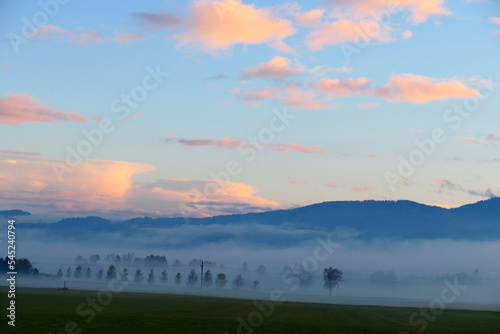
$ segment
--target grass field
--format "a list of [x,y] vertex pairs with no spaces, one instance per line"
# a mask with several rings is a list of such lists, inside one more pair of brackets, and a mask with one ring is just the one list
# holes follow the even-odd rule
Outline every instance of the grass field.
[[[97,291],[60,291],[49,289],[39,289],[23,288],[16,293],[16,327],[7,326],[6,310],[7,289],[3,286],[0,290],[2,297],[3,320],[0,329],[0,333],[203,333],[357,333],[398,334],[402,331],[417,333],[423,326],[422,322],[427,322],[427,328],[421,333],[462,334],[500,333],[500,312],[452,310],[446,310],[432,321],[424,321],[422,316],[413,319],[419,323],[415,326],[409,325],[409,316],[418,309],[368,306],[353,306],[295,303],[283,303],[274,306],[272,314],[262,315],[251,300],[245,300],[190,296],[135,293],[124,293],[114,294],[107,305],[106,296],[100,294],[102,304],[96,300],[97,308],[102,310],[94,313],[86,298],[97,298]],[[245,320],[247,325],[239,325],[238,316]],[[250,318],[250,325],[248,321],[249,314],[254,316]],[[76,308],[80,305],[80,310],[79,315]],[[92,316],[93,312],[95,317],[87,323]]]

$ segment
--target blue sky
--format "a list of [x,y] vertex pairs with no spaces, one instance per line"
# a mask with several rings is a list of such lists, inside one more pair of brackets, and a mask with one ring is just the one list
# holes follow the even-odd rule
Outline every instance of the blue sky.
[[[0,192],[2,209],[20,208],[36,214],[62,216],[95,214],[117,218],[140,215],[161,216],[203,216],[284,208],[331,200],[404,199],[450,207],[500,195],[498,177],[500,136],[497,92],[500,27],[500,6],[492,1],[403,0],[395,7],[382,0],[288,2],[248,1],[145,1],[140,3],[62,2],[54,1],[1,4],[0,10],[2,37],[0,57]],[[125,119],[112,105],[124,106],[123,95],[137,96]],[[292,115],[278,132],[269,128],[278,114]],[[221,171],[230,176],[221,182],[211,177]],[[375,19],[377,13],[389,13],[382,22]],[[86,153],[68,160],[69,151]],[[93,144],[82,131],[96,134]],[[427,153],[415,141],[431,145]],[[432,136],[435,129],[442,130],[438,140]],[[256,145],[249,143],[248,136],[256,136]],[[102,123],[108,124],[108,133],[102,132]],[[36,30],[25,29],[31,23]]]

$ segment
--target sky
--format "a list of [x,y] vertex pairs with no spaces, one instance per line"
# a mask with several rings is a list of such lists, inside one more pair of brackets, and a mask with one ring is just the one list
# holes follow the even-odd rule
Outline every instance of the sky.
[[354,0],[332,0],[293,2],[223,0],[114,2],[51,0],[0,3],[0,210],[21,209],[41,217],[98,216],[116,219],[144,216],[181,216],[200,217],[291,208],[326,201],[355,200],[408,200],[446,207],[454,207],[500,195],[500,128],[499,104],[500,5],[492,0]]

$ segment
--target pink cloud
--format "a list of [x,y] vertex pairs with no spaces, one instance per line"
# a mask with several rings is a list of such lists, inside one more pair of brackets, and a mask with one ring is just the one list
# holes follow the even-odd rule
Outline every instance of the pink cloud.
[[294,143],[282,143],[284,144],[279,144],[277,150],[281,152],[285,152],[296,151],[304,153],[322,154],[327,152],[326,151],[318,145],[311,146],[309,147]]
[[315,110],[322,109],[334,108],[338,106],[332,104],[326,103],[317,99],[314,91],[306,91],[299,87],[295,86],[289,86],[280,90],[275,88],[267,88],[243,91],[237,88],[232,90],[238,97],[241,100],[246,104],[254,106],[260,106],[262,100],[269,99],[276,99],[282,101],[286,106],[291,108],[310,109]]
[[352,187],[351,190],[358,193],[367,192],[371,192],[375,191],[375,188],[367,186],[368,187]]
[[140,34],[128,32],[129,33],[118,33],[112,38],[105,38],[99,31],[88,31],[81,27],[76,28],[72,30],[62,28],[52,25],[44,25],[37,28],[37,34],[42,40],[47,42],[52,41],[55,39],[59,39],[67,41],[72,45],[77,46],[90,46],[103,43],[110,42],[122,43],[139,41],[144,39],[146,37]]
[[407,30],[403,32],[402,35],[405,40],[406,40],[410,39],[413,35],[413,33],[411,31]]
[[97,44],[105,42],[105,38],[97,31],[87,31],[80,27],[73,30],[68,30],[52,25],[45,25],[37,28],[37,35],[41,37],[46,41],[50,41],[52,38],[56,38],[63,39],[69,41],[71,45],[82,46],[88,46]]
[[15,164],[0,161],[0,198],[8,198],[2,204],[7,207],[22,207],[34,213],[45,211],[51,214],[96,211],[104,212],[122,209],[126,208],[124,201],[133,184],[132,177],[136,174],[152,170],[154,167],[144,164],[105,160],[97,160],[89,159],[84,161],[76,168],[70,168],[70,172],[64,173],[64,182],[60,182],[53,168],[53,164],[57,163],[61,166],[65,165],[64,160],[51,160],[40,157],[26,156],[17,156]]
[[288,59],[280,56],[276,56],[268,62],[259,64],[252,68],[247,68],[242,70],[243,75],[243,79],[246,79],[254,77],[261,78],[284,78],[297,75],[304,71],[304,66],[298,64],[294,64]]
[[120,43],[133,42],[144,40],[145,36],[140,34],[134,33],[118,33],[112,39],[112,41]]
[[313,87],[320,91],[333,95],[341,96],[356,95],[368,92],[369,88],[371,84],[371,80],[361,77],[363,78],[351,79],[353,78],[339,79],[322,79],[313,85]]
[[[60,182],[53,170],[53,163],[65,164],[63,160],[50,160],[45,158],[19,155],[14,159],[0,159],[0,198],[2,198],[1,209],[10,209],[14,207],[21,207],[35,214],[64,215],[81,215],[90,212],[101,215],[112,215],[116,218],[115,212],[139,212],[143,215],[184,216],[197,217],[231,213],[256,212],[280,208],[281,204],[256,195],[257,189],[247,184],[232,182],[217,182],[210,180],[197,180],[175,179],[158,180],[148,183],[139,183],[132,180],[136,175],[154,170],[154,167],[146,164],[121,161],[87,159],[64,175],[64,182]],[[193,211],[185,211],[185,207],[192,207]]]
[[462,137],[458,139],[460,140],[459,141],[467,142],[475,144],[478,144],[479,143],[477,139],[468,137]]
[[373,20],[357,22],[345,19],[341,19],[336,21],[328,23],[323,23],[318,29],[311,32],[306,36],[305,41],[310,50],[317,51],[322,49],[327,46],[348,42],[354,42],[358,40],[362,37],[367,40],[383,43],[392,41],[395,38],[391,36],[393,28],[387,25],[379,25],[376,31],[368,34],[364,32],[366,30],[366,26],[373,23]]
[[241,183],[207,180],[169,179],[163,179],[148,183],[136,184],[127,198],[129,206],[140,207],[149,212],[156,211],[173,216],[204,217],[222,214],[256,212],[276,209],[282,207],[280,203],[268,200],[256,195],[257,189],[249,185]]
[[[173,142],[184,146],[199,147],[204,147],[213,146],[228,149],[236,149],[240,148],[249,149],[256,149],[243,141],[230,138],[223,138],[218,140],[208,139],[186,139],[175,137],[167,137],[164,142]],[[309,147],[294,143],[280,143],[275,145],[267,143],[260,143],[268,149],[283,152],[293,152],[293,151],[305,153],[327,153],[320,146],[316,145]]]
[[40,152],[29,152],[10,150],[0,150],[0,154],[10,156],[40,156]]
[[245,90],[243,91],[237,88],[230,91],[237,95],[239,99],[243,101],[246,104],[254,106],[260,106],[261,100],[268,99],[276,98],[278,91],[273,88],[267,88],[251,90]]
[[[493,17],[488,19],[490,20],[490,21],[498,25],[500,25],[500,17]],[[500,30],[498,30],[494,32],[495,35],[499,35],[500,34]]]
[[283,19],[274,16],[272,9],[262,8],[257,8],[253,5],[246,5],[237,0],[228,0],[219,2],[208,0],[199,0],[192,3],[189,10],[189,15],[184,24],[185,31],[172,36],[178,43],[178,47],[193,45],[210,52],[227,49],[236,44],[259,44],[280,41],[286,37],[294,34],[295,30],[292,26],[290,21]]
[[0,123],[7,124],[17,124],[29,122],[56,122],[65,121],[86,122],[85,118],[80,114],[75,112],[71,113],[67,113],[60,111],[53,111],[51,106],[45,105],[34,97],[27,94],[11,94],[0,98]]
[[325,11],[324,9],[314,9],[303,13],[299,13],[295,14],[295,21],[300,25],[306,27],[313,27],[317,26],[321,23],[321,19]]
[[490,20],[490,21],[495,23],[499,25],[500,25],[500,17],[493,17],[488,19]]
[[299,87],[289,86],[283,93],[280,97],[285,105],[291,108],[308,109],[314,110],[323,109],[336,108],[337,106],[332,104],[326,103],[317,99],[313,91],[305,91]]
[[401,74],[397,75],[392,75],[385,86],[377,88],[374,92],[375,96],[382,97],[392,102],[428,103],[435,100],[455,98],[463,98],[475,96],[479,94],[477,90],[470,88],[460,81],[453,79],[439,79],[411,74]]
[[327,187],[334,188],[344,188],[345,186],[345,185],[333,183],[329,183],[324,185]]
[[233,149],[238,148],[243,146],[242,142],[238,141],[239,140],[234,140],[230,138],[223,138],[217,141],[216,140],[216,145],[223,148]]
[[327,73],[348,73],[352,72],[352,68],[344,66],[340,67],[333,67],[321,65],[320,65],[308,70],[310,71],[309,72],[316,76],[320,76]]
[[385,10],[386,11],[392,8],[396,9],[392,12],[406,11],[411,13],[410,21],[416,24],[426,21],[429,17],[443,15],[451,15],[452,13],[444,7],[444,0],[399,0],[398,2],[392,3],[385,0],[328,0],[327,4],[335,7],[338,13],[337,15],[342,17],[363,18]]

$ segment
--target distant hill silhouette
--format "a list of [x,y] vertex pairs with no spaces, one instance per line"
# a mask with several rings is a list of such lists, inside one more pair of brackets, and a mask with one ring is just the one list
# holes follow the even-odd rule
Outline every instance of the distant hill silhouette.
[[[93,238],[102,233],[112,233],[131,238],[152,238],[158,235],[158,231],[164,230],[166,235],[175,228],[186,226],[196,227],[197,231],[208,230],[215,226],[247,226],[257,225],[271,228],[276,227],[286,230],[302,229],[310,234],[290,236],[284,239],[269,232],[262,232],[258,235],[248,235],[249,241],[257,241],[267,243],[285,245],[313,236],[317,233],[326,233],[336,230],[355,230],[358,234],[357,238],[364,240],[375,238],[408,239],[437,239],[441,238],[463,240],[500,240],[500,197],[491,199],[451,209],[421,204],[407,200],[391,201],[340,201],[320,203],[292,209],[255,213],[218,216],[206,218],[136,218],[115,223],[99,217],[92,216],[84,218],[67,218],[53,224],[18,223],[25,229],[47,230],[52,238],[77,239]],[[200,237],[199,243],[203,243],[232,240],[234,236],[230,231],[223,231]]]
[[3,210],[5,211],[0,211],[0,216],[9,218],[13,218],[21,216],[27,216],[32,214],[30,213],[25,211],[19,210]]

